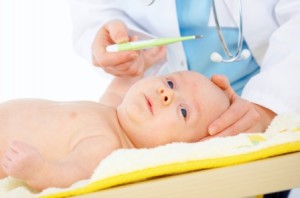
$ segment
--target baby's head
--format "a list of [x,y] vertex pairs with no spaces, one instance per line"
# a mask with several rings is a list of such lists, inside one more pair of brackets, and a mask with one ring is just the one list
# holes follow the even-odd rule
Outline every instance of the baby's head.
[[208,135],[207,129],[209,124],[223,113],[229,107],[230,103],[228,98],[223,91],[208,79],[199,73],[189,71],[170,73],[169,75],[144,78],[133,85],[128,91],[123,101],[117,109],[117,112],[120,123],[128,137],[136,147],[152,147],[174,142],[196,142]]

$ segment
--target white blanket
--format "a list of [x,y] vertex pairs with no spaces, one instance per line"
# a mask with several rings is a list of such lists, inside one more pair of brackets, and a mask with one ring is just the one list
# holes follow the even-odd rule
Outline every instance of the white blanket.
[[[151,178],[149,175],[131,176],[135,179],[130,179],[131,174],[139,170],[146,170],[150,168],[153,170],[157,167],[158,172],[151,176],[169,174],[173,172],[165,172],[158,168],[164,165],[169,165],[172,171],[172,164],[183,163],[200,160],[208,160],[231,156],[241,156],[241,154],[246,154],[255,152],[279,145],[296,142],[300,142],[300,115],[296,114],[287,114],[276,117],[268,128],[265,133],[258,133],[240,134],[236,136],[211,139],[207,141],[195,143],[174,143],[151,149],[121,149],[114,152],[101,162],[90,179],[80,181],[65,189],[49,188],[39,193],[31,191],[23,182],[9,177],[0,181],[0,197],[22,198],[37,197],[41,196],[58,197],[66,195],[74,195],[92,191],[84,188],[89,185],[93,186],[93,190],[98,190],[119,184],[126,183],[136,180]],[[225,165],[216,163],[206,167],[200,166],[193,169],[199,169],[217,167]],[[126,174],[129,180],[114,182],[114,180],[121,180],[117,176]],[[251,160],[268,157],[277,154],[275,153],[261,157],[254,158]],[[113,178],[108,185],[104,185],[107,178]],[[180,171],[186,173],[189,169]],[[81,188],[81,193],[75,190]],[[61,192],[67,192],[67,194],[61,194]],[[300,149],[297,145],[296,151]],[[285,151],[291,152],[296,150]]]

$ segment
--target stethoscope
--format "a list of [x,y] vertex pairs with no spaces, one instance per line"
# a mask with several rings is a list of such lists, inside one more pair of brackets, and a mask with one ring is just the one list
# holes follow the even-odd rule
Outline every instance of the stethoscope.
[[[241,61],[246,59],[250,56],[251,52],[247,49],[242,49],[243,41],[244,41],[243,36],[243,31],[242,10],[242,5],[241,0],[237,1],[239,2],[238,9],[239,7],[239,17],[238,36],[237,45],[236,49],[234,53],[231,53],[228,47],[222,32],[219,22],[216,9],[215,0],[212,0],[212,8],[216,26],[216,29],[223,49],[226,56],[225,58],[220,54],[217,52],[213,52],[210,57],[210,59],[214,62],[231,63]],[[138,0],[142,3],[147,6],[148,6],[152,5],[155,1],[156,0]]]

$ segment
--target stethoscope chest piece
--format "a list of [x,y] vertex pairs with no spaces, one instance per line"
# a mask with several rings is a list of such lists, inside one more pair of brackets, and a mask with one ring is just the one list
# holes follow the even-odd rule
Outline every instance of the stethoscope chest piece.
[[238,36],[237,47],[234,53],[234,54],[230,52],[226,42],[223,35],[219,22],[216,9],[215,0],[212,0],[212,8],[216,26],[217,31],[224,51],[227,57],[223,58],[219,53],[215,52],[211,54],[211,60],[218,63],[221,62],[226,63],[230,63],[244,60],[248,58],[251,54],[249,50],[248,49],[244,49],[242,48],[243,42],[243,29],[242,10],[241,0],[237,1],[239,2],[239,19]]

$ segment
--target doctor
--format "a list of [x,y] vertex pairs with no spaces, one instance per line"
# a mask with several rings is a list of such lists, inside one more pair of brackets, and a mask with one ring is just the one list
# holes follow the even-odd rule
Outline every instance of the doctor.
[[[263,131],[275,115],[287,112],[300,112],[300,38],[300,1],[292,0],[242,0],[243,41],[242,48],[248,50],[252,53],[239,61],[228,63],[217,63],[212,61],[210,55],[215,52],[226,58],[215,27],[216,26],[210,0],[112,0],[70,0],[74,24],[74,38],[76,51],[96,66],[113,75],[126,77],[140,74],[146,68],[153,66],[147,70],[146,75],[157,75],[182,70],[194,70],[200,72],[210,78],[215,74],[227,75],[235,94],[230,91],[232,104],[228,111],[212,123],[208,129],[211,135],[232,135],[244,131]],[[240,19],[238,5],[239,0],[215,0],[217,13],[222,31],[230,51],[235,52],[238,40],[239,23]],[[172,37],[199,34],[205,36],[201,39],[169,45],[165,48],[155,48],[147,50],[110,53],[105,51],[106,46],[111,44],[156,37]],[[220,87],[223,86],[216,75],[212,80]]]

